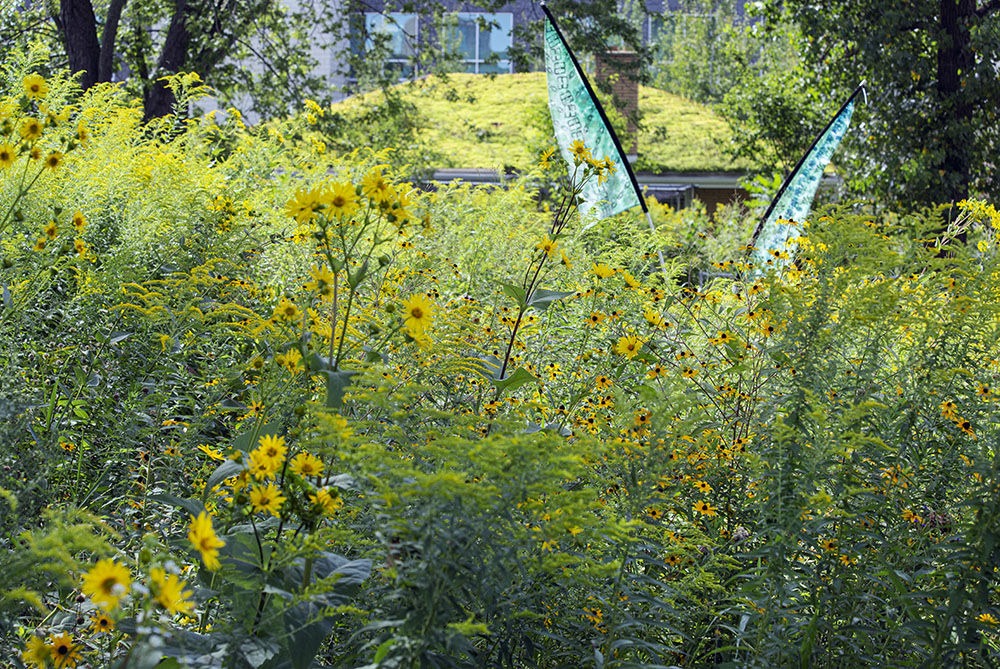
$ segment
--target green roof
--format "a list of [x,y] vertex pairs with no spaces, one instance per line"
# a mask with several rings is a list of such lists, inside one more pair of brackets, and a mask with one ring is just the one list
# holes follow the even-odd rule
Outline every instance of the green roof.
[[[397,90],[418,108],[426,125],[419,136],[430,148],[444,155],[441,168],[496,168],[506,166],[523,169],[536,162],[536,151],[546,146],[541,120],[548,116],[547,95],[544,71],[491,76],[470,74],[451,74],[445,79],[432,77],[399,85]],[[639,170],[657,172],[710,172],[740,170],[742,166],[725,155],[722,149],[730,135],[726,122],[709,107],[652,87],[640,86],[639,105],[643,127],[639,134]],[[374,93],[362,98],[370,102]]]

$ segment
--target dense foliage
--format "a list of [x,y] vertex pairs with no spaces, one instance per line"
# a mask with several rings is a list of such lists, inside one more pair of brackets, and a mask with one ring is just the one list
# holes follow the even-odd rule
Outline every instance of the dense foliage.
[[[902,215],[855,204],[825,209],[799,231],[793,260],[780,252],[766,268],[749,268],[743,260],[753,217],[736,207],[710,221],[701,207],[679,212],[655,206],[656,235],[627,215],[584,229],[572,203],[574,189],[616,167],[577,148],[577,168],[541,207],[534,186],[552,157],[544,154],[537,172],[500,190],[451,184],[420,192],[389,166],[383,149],[333,153],[306,117],[250,130],[237,119],[166,117],[144,126],[142,105],[112,85],[97,85],[78,98],[65,77],[42,78],[24,61],[5,70],[0,107],[0,413],[0,574],[0,645],[6,665],[150,667],[413,667],[994,665],[998,660],[1000,497],[997,408],[1000,214],[986,202],[963,202],[950,229],[930,240],[941,212]],[[169,84],[182,104],[199,93],[195,76],[177,76]]]

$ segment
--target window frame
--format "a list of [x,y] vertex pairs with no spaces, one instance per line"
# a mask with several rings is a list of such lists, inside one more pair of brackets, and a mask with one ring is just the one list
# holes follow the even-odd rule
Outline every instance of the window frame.
[[[473,58],[466,58],[464,52],[458,52],[458,55],[462,56],[459,62],[466,66],[466,73],[485,74],[479,70],[483,66],[493,66],[499,68],[499,72],[489,72],[493,74],[513,73],[513,62],[509,57],[509,50],[513,45],[513,12],[452,12],[455,22],[455,30],[460,32],[458,27],[463,20],[471,22],[475,27],[475,38],[473,46]],[[500,58],[491,63],[491,56],[497,52],[491,50],[486,59],[480,56],[481,36],[483,32],[483,24],[491,24],[499,17],[507,17],[509,21],[509,27],[503,36],[507,39],[506,50],[508,54],[507,58]],[[490,29],[489,33],[505,29],[500,25],[495,29]],[[469,66],[473,67],[469,70]]]

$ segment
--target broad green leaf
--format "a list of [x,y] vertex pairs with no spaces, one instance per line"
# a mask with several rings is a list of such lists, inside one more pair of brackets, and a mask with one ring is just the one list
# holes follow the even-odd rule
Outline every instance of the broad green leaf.
[[[237,450],[248,451],[255,447],[256,443],[252,444],[250,443],[255,431],[251,429],[238,436],[233,443],[233,448]],[[273,421],[264,425],[259,431],[257,439],[264,436],[276,436],[280,430],[281,424],[277,421]]]
[[350,385],[351,379],[357,372],[344,370],[336,371],[331,371],[327,370],[320,373],[326,376],[327,384],[327,394],[325,406],[330,409],[340,409],[343,404],[343,398],[346,390]]
[[525,310],[527,306],[527,298],[526,291],[521,287],[503,281],[499,282],[502,287],[505,294],[517,301],[521,311]]
[[575,294],[574,292],[567,292],[544,289],[537,289],[532,294],[530,298],[527,302],[527,305],[541,311],[545,311],[554,302],[565,298]]
[[193,516],[197,516],[206,509],[204,505],[200,500],[187,499],[178,497],[164,493],[149,495],[149,499],[183,509],[187,511]]
[[206,499],[208,494],[212,488],[230,477],[238,474],[243,471],[245,467],[242,463],[229,459],[221,463],[210,476],[206,483],[203,498]]
[[494,386],[501,390],[512,391],[530,382],[536,382],[539,380],[524,368],[519,368],[512,373],[501,379],[492,378],[491,380]]

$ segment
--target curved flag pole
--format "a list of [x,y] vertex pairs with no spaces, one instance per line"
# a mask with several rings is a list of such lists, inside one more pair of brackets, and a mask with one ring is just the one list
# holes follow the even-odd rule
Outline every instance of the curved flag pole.
[[[554,17],[543,0],[540,6],[571,61],[594,107],[597,111],[611,139],[618,154],[619,161],[626,172],[637,199],[646,217],[650,230],[655,233],[656,229],[640,189],[635,175],[625,153],[621,143],[615,132],[582,67],[570,48]],[[662,251],[657,248],[657,254],[665,280],[669,279],[668,273]]]
[[852,105],[859,94],[863,94],[867,103],[867,94],[864,80],[859,85],[817,136],[793,169],[786,178],[756,227],[751,240],[748,251],[748,256],[753,253],[759,236],[790,185],[795,181],[807,160],[812,157],[820,141],[824,139],[833,126]]

